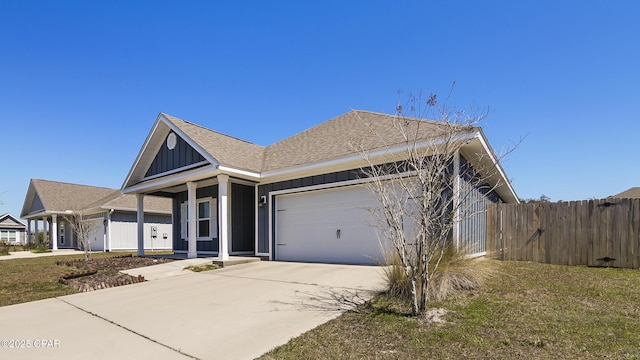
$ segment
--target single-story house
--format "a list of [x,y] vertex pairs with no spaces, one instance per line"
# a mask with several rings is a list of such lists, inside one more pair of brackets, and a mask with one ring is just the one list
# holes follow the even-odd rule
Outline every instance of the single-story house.
[[5,242],[14,245],[24,244],[26,240],[26,225],[17,218],[9,213],[4,213],[6,214],[0,215],[0,242]]
[[635,199],[640,198],[640,187],[632,187],[618,194],[610,196],[610,198],[620,198],[618,199],[626,198]]
[[[92,251],[134,250],[138,248],[137,216],[136,199],[135,195],[123,195],[119,189],[115,189],[37,179],[31,179],[21,213],[21,218],[27,221],[27,237],[33,243],[37,243],[37,233],[42,232],[50,242],[51,249],[66,248],[75,248],[80,249],[81,245],[75,235],[71,225],[74,213],[82,213],[84,218],[95,223],[91,228],[89,240]],[[144,209],[143,234],[143,248],[150,250],[163,250],[172,248],[172,223],[171,200],[158,197],[149,197]]]
[[[231,255],[251,255],[275,260],[365,264],[378,263],[381,259],[381,245],[365,208],[378,206],[376,202],[363,184],[362,170],[367,164],[361,153],[352,146],[354,138],[364,139],[362,148],[372,154],[371,160],[385,162],[391,156],[401,160],[406,151],[394,128],[394,115],[363,111],[352,111],[268,146],[260,146],[163,113],[158,115],[122,186],[122,193],[136,195],[138,214],[138,252],[142,252],[142,210],[149,196],[159,196],[171,199],[173,208],[173,251],[192,257],[200,255],[216,256],[224,261]],[[458,153],[457,167],[463,163],[473,165],[481,153],[495,171],[489,179],[491,192],[467,186],[463,176],[458,176],[459,190],[473,193],[481,204],[519,201],[480,127],[459,135],[466,142]],[[484,216],[475,216],[472,223],[459,224],[456,242],[464,238],[479,256],[485,252]],[[424,146],[434,140],[425,136],[417,145]],[[434,122],[425,121],[425,127],[436,126]],[[376,136],[370,136],[372,128],[376,129]]]

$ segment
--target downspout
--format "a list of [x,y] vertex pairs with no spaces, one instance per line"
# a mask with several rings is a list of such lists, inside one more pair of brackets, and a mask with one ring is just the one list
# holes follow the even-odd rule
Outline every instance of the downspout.
[[107,238],[106,243],[104,248],[107,249],[108,252],[112,252],[111,230],[111,215],[114,211],[116,209],[110,209],[107,215]]

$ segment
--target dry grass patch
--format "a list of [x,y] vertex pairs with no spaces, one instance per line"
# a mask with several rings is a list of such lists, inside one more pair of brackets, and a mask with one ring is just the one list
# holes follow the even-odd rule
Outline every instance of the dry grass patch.
[[[471,258],[467,250],[459,249],[454,246],[448,246],[445,250],[436,271],[429,282],[428,301],[443,301],[461,291],[471,291],[480,287],[486,277],[490,275],[489,269],[481,264],[484,258]],[[388,294],[394,297],[409,301],[411,300],[410,287],[397,252],[385,252],[385,262],[390,265],[384,267],[384,279],[387,286]],[[416,289],[419,293],[422,284],[418,283]],[[435,264],[430,264],[429,269],[433,269]]]
[[446,301],[431,304],[432,308],[444,309],[448,312],[441,317],[447,322],[439,323],[409,316],[410,310],[408,304],[382,296],[315,329],[264,355],[262,359],[325,359],[329,358],[404,359],[422,358],[443,359],[507,359],[520,358],[543,359],[640,359],[640,271],[605,268],[572,267],[520,262],[502,262],[487,260],[480,264],[495,275],[487,277],[482,287],[472,292],[462,293]]

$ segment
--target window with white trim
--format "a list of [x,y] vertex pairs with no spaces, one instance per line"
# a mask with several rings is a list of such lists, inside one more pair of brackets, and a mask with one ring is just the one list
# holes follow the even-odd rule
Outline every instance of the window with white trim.
[[17,243],[18,238],[16,230],[0,230],[0,241],[2,241],[14,244]]
[[[196,217],[197,215],[196,225],[197,235],[196,239],[199,241],[203,241],[212,240],[217,238],[217,199],[213,198],[202,198],[196,200],[197,206]],[[181,205],[181,238],[186,241],[188,240],[188,225],[189,219],[188,202],[184,201]]]

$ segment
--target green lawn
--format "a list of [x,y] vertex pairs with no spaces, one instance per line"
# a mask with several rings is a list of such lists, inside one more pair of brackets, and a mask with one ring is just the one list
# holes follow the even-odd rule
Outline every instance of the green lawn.
[[[69,256],[52,256],[24,259],[18,259],[4,260],[0,261],[0,306],[4,306],[76,293],[77,291],[70,287],[61,284],[57,281],[61,276],[78,270],[67,266],[60,266],[55,264],[56,261],[61,261],[79,259],[83,259],[85,255],[71,255]],[[111,257],[125,253],[93,253],[92,258]]]
[[539,359],[640,359],[640,271],[615,269],[558,266],[534,263],[486,261],[482,265],[490,268],[492,275],[479,291],[463,294],[445,303],[431,305],[450,311],[443,317],[447,322],[443,324],[430,323],[421,318],[413,318],[407,315],[409,307],[380,297],[352,312],[347,313],[299,337],[263,356],[262,359],[331,359],[335,358],[368,359],[510,359],[518,358]]

